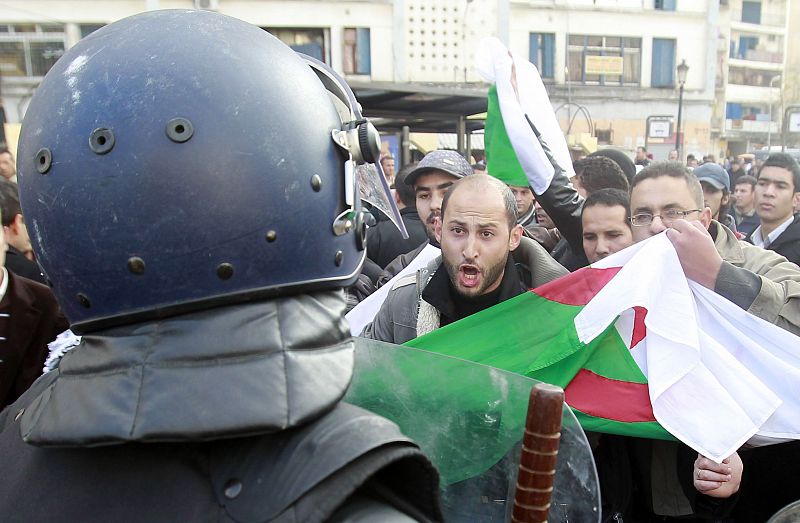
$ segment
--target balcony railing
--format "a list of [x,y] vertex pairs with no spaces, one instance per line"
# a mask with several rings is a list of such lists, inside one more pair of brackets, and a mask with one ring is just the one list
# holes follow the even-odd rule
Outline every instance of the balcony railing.
[[[786,20],[785,13],[767,12],[762,11],[760,17],[760,23],[755,25],[760,25],[774,27],[786,27]],[[741,10],[731,10],[731,22],[750,23],[742,21],[742,14]]]
[[761,133],[766,134],[771,131],[775,135],[780,132],[780,128],[778,122],[770,121],[744,120],[739,120],[725,119],[725,128],[726,132],[739,133]]
[[731,52],[729,58],[751,61],[769,63],[783,63],[783,53],[778,51],[773,51],[750,49],[751,50],[746,50],[742,53],[741,51]]

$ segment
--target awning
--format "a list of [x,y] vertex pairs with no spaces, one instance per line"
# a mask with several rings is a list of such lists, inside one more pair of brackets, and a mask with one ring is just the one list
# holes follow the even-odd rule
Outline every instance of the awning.
[[348,81],[362,107],[363,114],[371,119],[378,129],[383,132],[399,132],[407,125],[412,132],[457,133],[460,120],[465,123],[464,131],[468,133],[484,127],[484,118],[474,116],[486,113],[488,87],[477,84],[451,85],[446,86],[426,84]]

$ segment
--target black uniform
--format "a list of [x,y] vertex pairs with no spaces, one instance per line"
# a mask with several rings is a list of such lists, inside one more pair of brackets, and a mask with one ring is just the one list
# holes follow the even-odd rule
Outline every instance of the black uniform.
[[[335,400],[343,391],[316,386],[309,376],[350,360],[351,342],[340,324],[338,306],[304,322],[310,307],[330,306],[341,301],[340,293],[327,293],[199,312],[157,322],[120,327],[89,336],[62,360],[58,369],[42,377],[29,391],[0,415],[0,513],[5,521],[345,521],[344,510],[400,520],[440,520],[437,472],[412,441],[403,436],[395,424],[364,410]],[[276,372],[285,378],[275,381]]]

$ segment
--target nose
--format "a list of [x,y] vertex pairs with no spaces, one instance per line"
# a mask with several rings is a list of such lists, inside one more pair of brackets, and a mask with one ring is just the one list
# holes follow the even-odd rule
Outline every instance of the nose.
[[432,194],[431,197],[430,202],[430,206],[431,210],[433,210],[437,211],[441,210],[441,206],[443,199],[441,195],[437,194]]
[[649,228],[651,235],[657,234],[667,229],[668,227],[664,222],[661,216],[654,216]]
[[478,255],[478,244],[477,239],[473,234],[469,234],[466,239],[462,253],[465,260],[469,262],[474,262]]
[[596,245],[595,251],[598,256],[603,257],[607,256],[609,253],[609,243],[602,238],[598,238]]

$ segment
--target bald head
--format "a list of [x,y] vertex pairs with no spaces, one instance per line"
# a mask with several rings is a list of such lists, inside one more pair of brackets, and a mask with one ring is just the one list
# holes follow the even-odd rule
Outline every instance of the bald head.
[[505,183],[492,176],[484,174],[475,174],[475,175],[462,178],[453,183],[445,195],[442,204],[442,216],[444,217],[446,210],[447,203],[456,191],[469,191],[478,194],[483,194],[487,200],[495,195],[502,200],[508,222],[509,230],[516,225],[518,216],[517,211],[516,201],[512,192]]

